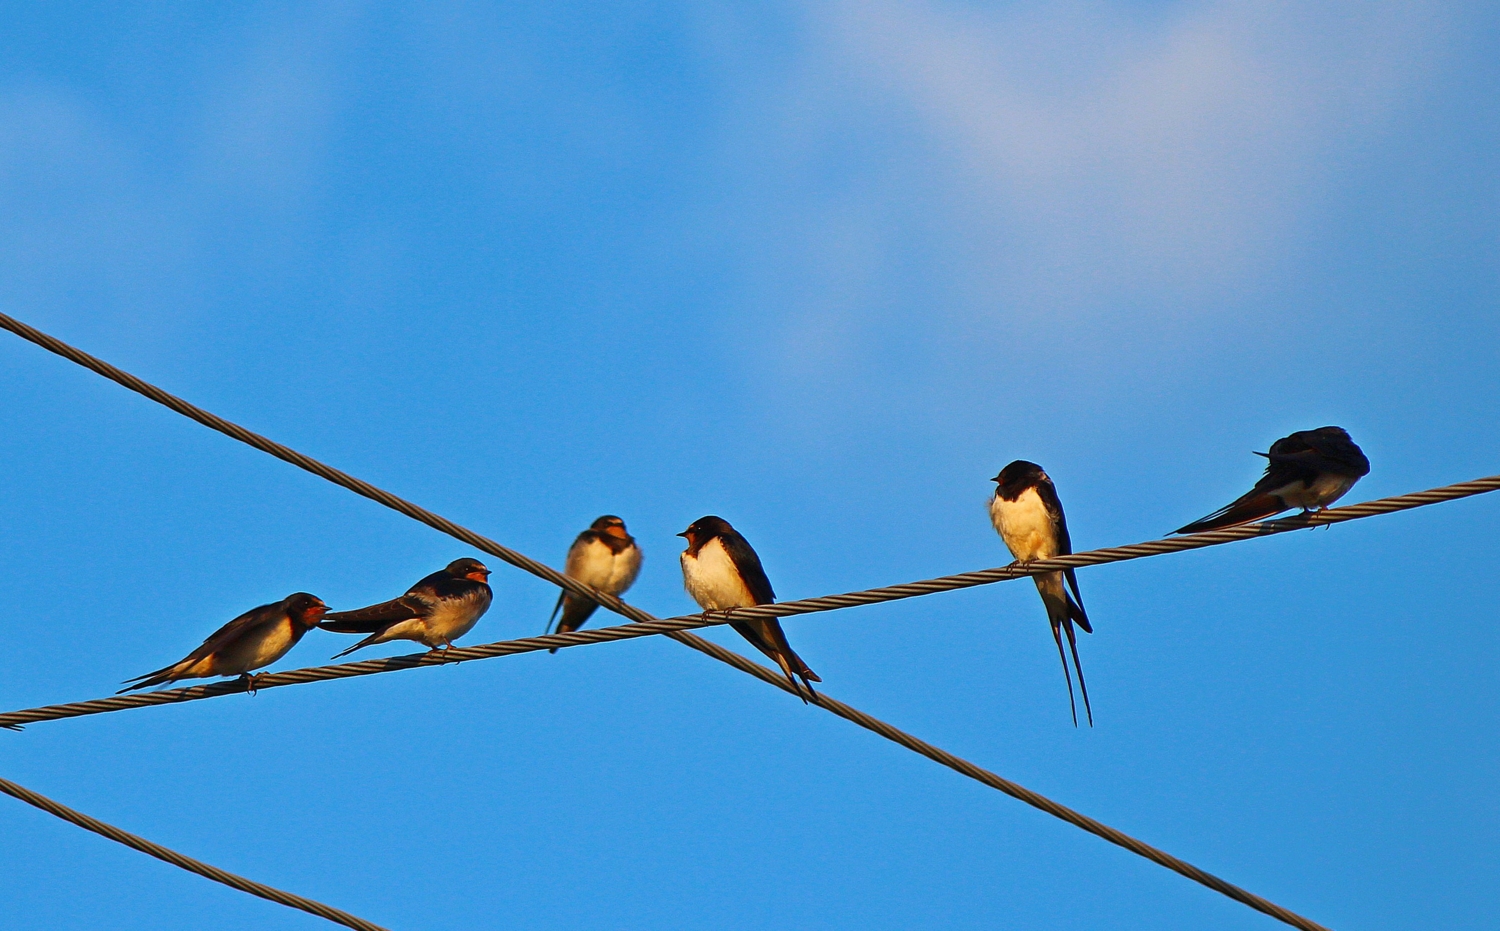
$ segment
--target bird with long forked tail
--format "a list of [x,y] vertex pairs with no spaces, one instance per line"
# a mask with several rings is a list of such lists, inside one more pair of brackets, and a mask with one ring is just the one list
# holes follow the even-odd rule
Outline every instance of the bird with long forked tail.
[[[1071,554],[1071,543],[1063,510],[1052,480],[1039,465],[1024,460],[1010,462],[993,480],[997,486],[989,507],[992,524],[1015,559],[1021,563]],[[1074,628],[1075,624],[1085,632],[1092,633],[1092,626],[1084,610],[1074,569],[1068,569],[1034,576],[1034,581],[1044,603],[1067,683],[1073,722],[1077,726],[1076,709],[1067,658],[1063,651],[1062,634],[1066,633],[1089,724],[1093,724],[1090,702],[1079,658]]]
[[[634,538],[626,530],[623,520],[615,515],[604,515],[595,520],[590,528],[579,534],[569,549],[564,568],[565,575],[608,594],[618,596],[628,590],[638,576],[642,561],[642,553]],[[545,632],[551,632],[553,620],[562,612],[556,630],[559,634],[578,630],[598,608],[598,602],[565,590],[560,594]],[[557,647],[548,651],[556,654]]]
[[1336,426],[1326,426],[1314,430],[1298,431],[1273,443],[1268,453],[1255,453],[1268,460],[1264,475],[1249,492],[1212,514],[1172,531],[1177,534],[1197,533],[1264,519],[1294,507],[1300,507],[1305,511],[1325,509],[1349,491],[1357,481],[1370,471],[1369,461],[1345,430]]
[[336,633],[366,633],[367,637],[332,658],[338,658],[367,646],[402,639],[421,643],[434,650],[450,648],[453,641],[470,631],[491,605],[492,591],[487,582],[490,571],[477,559],[463,558],[452,562],[444,569],[424,577],[397,599],[354,610],[329,613],[319,626]]
[[774,603],[775,595],[757,554],[747,541],[727,521],[715,516],[704,516],[678,535],[687,539],[687,547],[680,557],[686,590],[705,612],[725,611],[730,613],[730,626],[780,667],[795,693],[807,701],[807,695],[817,696],[810,683],[822,681],[792,649],[777,618],[733,620],[733,609]]
[[291,595],[281,601],[256,607],[226,623],[183,659],[162,669],[126,680],[127,687],[121,693],[184,679],[239,675],[245,679],[248,690],[253,692],[256,677],[251,672],[275,662],[287,653],[307,632],[317,626],[328,607],[316,596],[299,592]]

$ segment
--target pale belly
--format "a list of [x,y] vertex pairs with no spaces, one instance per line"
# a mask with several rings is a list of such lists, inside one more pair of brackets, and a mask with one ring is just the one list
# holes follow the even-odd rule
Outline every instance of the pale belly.
[[296,642],[293,633],[290,619],[281,622],[261,637],[243,638],[237,643],[218,651],[213,673],[220,675],[237,675],[264,667],[276,661],[286,654]]
[[1023,562],[1059,556],[1059,542],[1051,517],[1034,489],[1027,489],[1014,501],[1006,501],[997,495],[990,500],[990,514],[992,523],[1014,558]]
[[636,579],[640,571],[642,560],[642,554],[639,547],[632,547],[613,557],[610,574],[606,584],[602,586],[603,590],[611,594],[618,595],[629,589]]
[[445,603],[424,619],[423,627],[430,639],[422,640],[430,646],[436,646],[446,641],[450,642],[468,633],[487,610],[491,601],[491,597],[485,596],[468,600]]
[[604,543],[592,543],[569,568],[569,575],[588,585],[615,596],[627,590],[635,580],[639,572],[641,563],[641,553],[639,547],[633,547],[615,555]]
[[1356,477],[1321,472],[1310,487],[1304,487],[1301,482],[1295,482],[1274,492],[1288,507],[1298,507],[1310,510],[1328,506],[1344,495],[1358,481]]
[[755,603],[728,554],[715,538],[702,547],[696,556],[689,556],[685,551],[681,557],[685,588],[693,599],[706,611],[753,606]]

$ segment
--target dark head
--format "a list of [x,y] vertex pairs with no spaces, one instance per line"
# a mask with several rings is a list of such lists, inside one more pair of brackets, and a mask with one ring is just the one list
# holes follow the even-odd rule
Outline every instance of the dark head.
[[315,628],[328,610],[328,606],[318,597],[304,592],[298,592],[287,597],[282,603],[282,608],[295,623],[307,629]]
[[1012,499],[1027,488],[1046,482],[1050,482],[1050,478],[1040,466],[1032,462],[1024,460],[1017,460],[1008,464],[991,481],[996,482],[998,486],[997,491],[1003,498]]
[[1324,426],[1308,432],[1316,436],[1336,441],[1341,441],[1347,443],[1352,443],[1352,439],[1349,433],[1343,428],[1336,426]]
[[623,540],[631,539],[625,527],[623,520],[617,516],[611,515],[603,515],[594,521],[590,528],[593,531],[604,534]]
[[447,566],[445,570],[447,574],[456,578],[461,578],[483,583],[487,582],[490,572],[480,561],[470,558],[463,558],[454,561]]
[[687,539],[690,552],[694,552],[704,544],[716,537],[733,532],[731,525],[726,521],[716,516],[709,515],[701,518],[694,522],[684,531],[676,535]]
[[1299,431],[1277,441],[1271,448],[1267,458],[1292,456],[1313,449],[1322,456],[1343,466],[1336,471],[1359,478],[1370,472],[1369,461],[1347,431],[1338,426],[1325,426],[1313,430]]

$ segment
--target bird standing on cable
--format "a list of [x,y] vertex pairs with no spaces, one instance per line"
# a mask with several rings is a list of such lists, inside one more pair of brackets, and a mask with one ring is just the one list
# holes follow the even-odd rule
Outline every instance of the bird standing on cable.
[[126,680],[127,687],[116,694],[184,679],[239,675],[245,680],[248,690],[254,692],[256,677],[250,672],[275,662],[287,653],[308,631],[316,627],[328,609],[322,600],[310,594],[298,592],[281,601],[257,607],[230,621],[215,632],[199,647],[178,662],[159,670]]
[[[992,524],[1019,564],[1071,554],[1071,543],[1062,506],[1050,477],[1035,463],[1019,460],[1009,463],[993,480],[998,485],[989,506]],[[1076,711],[1067,659],[1062,647],[1062,632],[1066,633],[1089,722],[1092,727],[1091,708],[1077,649],[1074,624],[1091,634],[1092,628],[1083,607],[1075,572],[1072,568],[1034,576],[1034,581],[1044,603],[1067,681],[1073,720],[1077,727]]]
[[329,613],[320,625],[324,629],[340,633],[366,633],[370,635],[353,646],[335,655],[335,659],[370,645],[401,639],[419,642],[435,650],[450,648],[453,641],[470,631],[492,603],[492,591],[487,582],[490,572],[483,564],[472,558],[454,560],[445,568],[422,579],[397,599],[355,610]]
[[[579,534],[568,550],[564,571],[567,576],[608,594],[618,596],[628,590],[638,576],[642,561],[642,551],[628,532],[622,519],[613,515],[604,515],[595,520],[590,528]],[[551,632],[552,622],[562,612],[556,630],[560,634],[578,630],[599,607],[596,601],[565,590],[560,595],[548,623],[547,632]],[[548,652],[557,653],[557,647]]]
[[[678,535],[687,539],[687,546],[680,558],[686,590],[705,612],[724,611],[732,616],[733,609],[774,603],[775,595],[757,554],[746,540],[727,521],[715,516],[704,516]],[[801,679],[809,695],[815,695],[810,682],[822,681],[792,649],[777,618],[766,618],[740,621],[730,620],[730,625],[755,647],[777,663],[792,686],[792,690],[806,701],[796,679]]]
[[1345,430],[1334,425],[1296,432],[1273,443],[1268,453],[1255,453],[1268,459],[1265,473],[1250,491],[1222,509],[1172,532],[1179,534],[1196,533],[1263,519],[1294,507],[1300,507],[1305,511],[1325,509],[1349,491],[1358,480],[1370,471],[1369,461]]

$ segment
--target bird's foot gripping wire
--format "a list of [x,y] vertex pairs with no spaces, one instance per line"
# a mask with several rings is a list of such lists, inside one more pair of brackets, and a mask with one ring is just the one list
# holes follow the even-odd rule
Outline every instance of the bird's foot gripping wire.
[[1320,522],[1318,518],[1325,514],[1329,509],[1327,505],[1319,505],[1311,508],[1303,507],[1301,512],[1301,516],[1308,520],[1309,525],[1307,529],[1317,529],[1320,525],[1330,529],[1333,524]]
[[261,674],[242,673],[238,679],[244,686],[246,693],[253,696],[257,694],[258,688],[258,680]]

